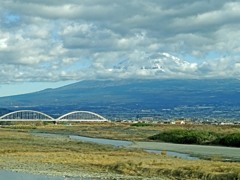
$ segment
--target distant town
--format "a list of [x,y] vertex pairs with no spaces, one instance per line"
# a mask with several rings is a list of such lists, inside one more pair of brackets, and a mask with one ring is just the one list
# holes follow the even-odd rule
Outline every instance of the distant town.
[[[178,124],[182,125],[193,124],[199,125],[203,124],[218,125],[240,125],[240,106],[224,106],[210,105],[207,106],[199,105],[196,106],[182,106],[165,108],[153,109],[133,109],[136,107],[128,106],[123,107],[125,108],[107,107],[93,107],[93,106],[85,108],[84,110],[89,110],[97,113],[109,120],[119,122],[135,123],[158,124]],[[57,107],[53,109],[48,107],[29,108],[31,109],[38,110],[46,113],[54,117],[59,117],[64,113],[72,111],[72,109],[80,109],[77,107],[67,106],[65,107]],[[0,111],[0,116],[7,112],[15,111],[20,109],[20,107],[14,107],[16,108],[7,109]]]

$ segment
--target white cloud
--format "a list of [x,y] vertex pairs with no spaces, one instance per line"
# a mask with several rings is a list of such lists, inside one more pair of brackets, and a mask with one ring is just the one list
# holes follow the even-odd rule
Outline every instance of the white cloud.
[[221,77],[225,78],[232,77],[239,78],[239,60],[240,56],[239,37],[240,2],[220,0],[216,1],[209,0],[199,1],[195,0],[191,1],[185,0],[180,2],[176,0],[169,1],[165,0],[151,0],[147,1],[141,0],[126,1],[94,0],[90,1],[86,0],[81,1],[75,0],[64,1],[60,0],[49,1],[45,0],[9,0],[1,2],[0,15],[0,83],[19,81],[53,81],[107,78],[194,78]]

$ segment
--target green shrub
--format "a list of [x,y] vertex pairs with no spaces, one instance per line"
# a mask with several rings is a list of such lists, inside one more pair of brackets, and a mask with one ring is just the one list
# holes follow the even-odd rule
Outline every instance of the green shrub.
[[154,140],[158,140],[166,142],[170,142],[184,144],[211,144],[211,142],[218,138],[218,135],[216,133],[204,131],[194,130],[178,129],[174,129],[176,130],[172,130],[164,131],[156,135],[149,137],[149,139]]
[[185,144],[199,144],[204,145],[202,144],[218,145],[227,146],[240,147],[240,133],[224,134],[217,133],[201,130],[195,130],[179,129],[176,129],[172,130],[167,130],[155,135],[148,138],[152,140],[157,140],[159,141],[176,143]]
[[235,133],[231,134],[228,134],[224,136],[219,138],[218,143],[221,145],[225,146],[229,146],[240,147],[240,133]]

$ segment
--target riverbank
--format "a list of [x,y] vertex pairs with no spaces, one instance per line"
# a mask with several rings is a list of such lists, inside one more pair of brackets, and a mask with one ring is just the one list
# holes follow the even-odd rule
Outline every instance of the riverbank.
[[140,149],[145,150],[143,151],[160,153],[164,152],[166,155],[184,159],[194,159],[192,160],[201,159],[216,159],[224,161],[240,162],[240,157],[239,148],[219,146],[201,145],[176,144],[175,143],[153,142],[135,141],[117,140],[102,138],[95,138],[76,135],[53,134],[47,133],[37,133],[33,131],[32,135],[43,137],[68,137],[72,140],[80,141],[85,142],[90,142],[105,145],[111,145],[117,147],[135,148]]
[[[240,163],[226,162],[221,162],[217,158],[211,161],[201,160],[187,160],[171,157],[163,153],[162,154],[148,153],[138,148],[132,149],[121,147],[115,147],[107,145],[101,145],[93,143],[89,143],[72,140],[66,136],[75,130],[74,134],[80,133],[83,129],[82,124],[77,126],[66,126],[62,125],[52,126],[15,126],[4,128],[0,128],[0,168],[31,172],[36,173],[74,177],[80,177],[84,174],[90,176],[90,178],[123,179],[159,179],[160,176],[163,179],[218,179],[223,177],[226,179],[235,179],[240,177]],[[62,137],[36,137],[30,133],[34,130],[66,134]],[[107,129],[104,132],[117,128],[111,125],[104,124],[101,128],[101,124],[91,125],[87,124],[84,128],[89,128],[89,134],[96,133],[96,129]],[[126,134],[131,127],[121,126],[126,129],[121,135]],[[134,136],[135,128],[131,132],[132,137]],[[142,129],[146,132],[149,132],[149,129]],[[139,138],[140,131],[136,133]],[[103,135],[103,131],[98,134]],[[106,134],[107,137],[112,134]],[[87,130],[83,133],[87,134]]]
[[[92,178],[101,179],[142,179],[142,177],[148,178],[149,176],[154,178],[155,175],[151,176],[145,173],[141,174],[141,172],[136,169],[143,162],[148,164],[155,159],[161,158],[160,156],[147,153],[140,150],[133,150],[122,148],[116,148],[111,146],[94,144],[95,143],[86,143],[75,141],[63,136],[61,137],[37,137],[25,132],[21,132],[10,129],[0,129],[0,169],[22,172],[27,172],[35,174],[46,174],[54,176],[64,176],[81,179],[94,179]],[[164,177],[164,175],[159,174],[160,176]]]
[[[12,166],[6,166],[7,169],[0,169],[0,179],[4,179],[25,180],[40,180],[38,179],[45,180],[67,180],[65,179],[72,180],[92,180],[101,179],[110,180],[114,179],[119,180],[133,180],[131,179],[136,180],[142,179],[142,177],[136,176],[132,176],[124,175],[109,173],[95,172],[77,171],[75,172],[70,170],[69,172],[62,172],[61,170],[57,171],[52,169],[52,165],[51,164],[50,169],[48,165],[35,164],[33,165],[26,164],[22,166],[17,168]],[[155,178],[145,178],[146,180],[149,179],[154,180]],[[10,162],[14,163],[11,158]],[[161,179],[160,177],[155,179]]]
[[130,147],[134,148],[151,149],[156,150],[175,151],[177,152],[190,154],[193,156],[199,157],[203,159],[215,160],[224,161],[231,161],[240,162],[240,148],[228,147],[215,146],[197,145],[175,144],[171,143],[157,142],[134,142]]
[[[43,137],[57,137],[62,136],[69,137],[70,139],[78,141],[95,143],[103,145],[111,145],[117,147],[133,148],[132,145],[138,143],[136,142],[129,141],[123,140],[117,140],[101,138],[95,138],[82,136],[76,135],[68,135],[68,136],[60,134],[41,133],[35,133],[33,131],[32,135]],[[174,151],[168,151],[161,149],[156,149],[142,148],[144,151],[154,153],[165,153],[166,155],[178,158],[185,159],[189,159],[194,160],[199,159],[198,157],[194,157],[189,154],[176,152],[176,150]]]
[[[226,161],[226,160],[233,161],[240,161],[240,153],[238,153],[238,148],[222,146],[200,145],[194,146],[196,145],[177,144],[161,142],[160,145],[158,141],[151,140],[148,138],[158,134],[160,132],[180,130],[188,131],[192,131],[196,130],[197,132],[201,131],[205,132],[209,132],[225,134],[240,133],[240,126],[225,126],[203,125],[157,125],[140,126],[136,126],[130,123],[118,123],[115,122],[111,123],[79,123],[68,125],[64,124],[55,126],[51,126],[37,127],[33,132],[40,132],[61,134],[70,135],[76,135],[89,137],[110,139],[125,140],[136,142],[156,142],[155,150],[164,150],[177,152],[191,154],[194,156],[199,156],[205,159],[216,159]],[[143,146],[143,143],[139,143],[142,145],[132,147],[148,149],[153,149],[148,145]]]

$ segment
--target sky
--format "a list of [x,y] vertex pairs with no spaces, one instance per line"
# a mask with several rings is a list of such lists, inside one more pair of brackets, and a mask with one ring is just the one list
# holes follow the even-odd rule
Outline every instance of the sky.
[[240,1],[234,0],[123,0],[40,0],[0,0],[0,96],[5,96],[36,91],[47,88],[52,88],[83,80],[94,79],[146,78],[160,79],[165,78],[240,78]]

